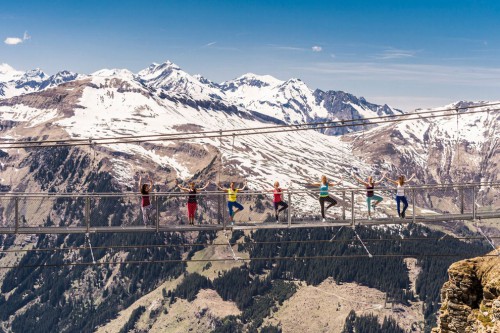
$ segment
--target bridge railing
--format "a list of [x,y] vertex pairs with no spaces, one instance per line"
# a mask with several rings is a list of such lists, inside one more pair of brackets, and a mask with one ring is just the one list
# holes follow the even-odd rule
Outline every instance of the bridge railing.
[[[63,230],[76,230],[80,232],[89,232],[96,228],[115,230],[121,228],[130,230],[134,228],[160,231],[170,228],[182,230],[188,225],[186,203],[188,194],[179,192],[159,192],[150,194],[151,208],[145,221],[140,207],[141,195],[137,193],[68,193],[64,194],[32,193],[8,193],[0,194],[0,227],[4,232],[15,233],[22,229],[24,234],[31,230],[35,233],[42,229],[46,233],[57,233]],[[500,183],[455,184],[414,186],[405,188],[409,206],[404,221],[413,222],[444,219],[476,219],[479,213],[485,215],[477,201],[478,193],[484,194],[485,189],[499,191]],[[289,227],[295,224],[321,223],[320,209],[318,201],[319,191],[315,189],[292,189],[283,192],[283,199],[288,205],[288,209],[280,214],[280,220],[276,223],[271,192],[245,191],[238,194],[238,200],[245,206],[245,210],[237,215],[236,223],[260,225],[264,222],[271,222],[280,227]],[[385,199],[372,215],[372,219],[368,220],[365,188],[350,188],[332,187],[329,192],[339,203],[327,213],[328,221],[347,224],[396,223],[400,222],[396,210],[394,187],[376,187],[376,193]],[[198,204],[195,225],[224,228],[230,226],[227,205],[227,193],[219,191],[208,191],[197,194]],[[490,211],[498,211],[500,207],[490,207]],[[441,209],[436,213],[436,207]]]

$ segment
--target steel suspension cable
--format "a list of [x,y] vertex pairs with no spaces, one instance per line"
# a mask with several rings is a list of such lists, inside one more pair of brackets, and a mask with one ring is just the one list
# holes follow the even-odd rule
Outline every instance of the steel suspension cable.
[[[437,118],[455,116],[452,114],[441,114],[426,116],[421,116],[421,114],[435,113],[440,111],[429,111],[427,112],[384,116],[346,120],[288,125],[235,129],[231,130],[184,133],[179,133],[139,136],[130,136],[129,139],[113,138],[102,138],[99,140],[107,142],[98,142],[94,137],[90,143],[88,139],[75,140],[73,143],[70,139],[39,141],[0,142],[0,148],[42,148],[59,147],[78,146],[114,144],[122,144],[169,141],[216,138],[277,133],[336,128],[341,128],[359,126],[365,126],[404,121]],[[460,116],[471,114],[488,112],[493,111],[499,111],[500,109],[489,109],[487,110],[468,111],[460,114]],[[392,118],[396,117],[410,117],[412,118],[382,120],[379,119]],[[380,120],[373,122],[369,122],[373,119]],[[58,143],[59,144],[43,144],[46,143]],[[449,109],[451,111],[456,109]]]
[[[93,250],[133,249],[169,248],[174,247],[196,247],[200,246],[204,247],[215,246],[228,246],[227,242],[224,243],[191,243],[169,244],[128,245],[92,246]],[[355,241],[354,237],[349,239],[327,239],[305,240],[266,241],[236,242],[228,244],[231,246],[239,245],[248,246],[262,245],[285,244],[310,244],[333,243],[347,243]],[[87,246],[80,247],[43,248],[35,249],[14,249],[0,250],[0,253],[42,252],[74,251],[79,250],[88,250],[91,248]],[[423,241],[440,241],[442,237],[414,237],[410,238],[373,238],[363,239],[364,242],[400,242]],[[460,240],[484,240],[484,237],[453,237],[453,239]],[[494,236],[489,239],[500,239],[500,236]]]
[[[371,120],[399,117],[414,115],[421,115],[431,113],[440,112],[455,111],[458,109],[472,109],[491,106],[500,105],[499,101],[494,103],[485,103],[459,108],[455,107],[451,108],[445,108],[429,109],[425,111],[412,112],[408,113],[368,117],[364,118],[348,119],[332,121],[316,122],[309,122],[297,124],[287,124],[262,127],[246,128],[227,130],[217,130],[193,132],[187,134],[206,134],[233,132],[252,130],[280,128],[303,126],[307,126],[324,125],[338,123],[342,124],[352,122]],[[95,141],[128,139],[139,138],[151,138],[163,136],[169,137],[170,136],[177,136],[186,134],[187,133],[169,133],[165,134],[134,135],[124,136],[109,137],[93,138],[71,139],[48,140],[32,141],[19,141],[13,143],[46,143],[69,142],[85,142],[91,140]],[[0,141],[0,145],[4,144],[6,143]]]
[[[74,266],[95,266],[118,265],[162,264],[198,262],[216,262],[235,261],[232,257],[230,258],[198,259],[177,259],[155,260],[140,260],[120,261],[112,262],[114,261],[90,262],[75,262],[51,264],[33,265],[8,265],[0,266],[0,269],[43,268]],[[373,258],[419,258],[436,257],[441,258],[464,257],[464,254],[437,254],[373,254],[371,258],[367,255],[334,255],[316,256],[270,257],[240,258],[239,261],[245,262],[258,261],[281,261],[290,260],[294,261],[305,260],[326,260],[330,259],[357,260],[365,258],[366,259],[373,260]],[[498,255],[484,254],[482,255],[475,255],[475,257],[498,257]]]

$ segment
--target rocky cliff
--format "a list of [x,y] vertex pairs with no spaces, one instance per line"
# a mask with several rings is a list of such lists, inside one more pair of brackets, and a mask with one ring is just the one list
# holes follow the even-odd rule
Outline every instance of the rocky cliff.
[[[482,257],[460,261],[451,265],[448,271],[449,279],[443,286],[441,292],[442,305],[440,311],[438,322],[438,328],[433,328],[433,333],[458,332],[480,332],[489,333],[500,332],[500,255],[498,256],[492,256]],[[498,248],[496,253],[499,253]]]

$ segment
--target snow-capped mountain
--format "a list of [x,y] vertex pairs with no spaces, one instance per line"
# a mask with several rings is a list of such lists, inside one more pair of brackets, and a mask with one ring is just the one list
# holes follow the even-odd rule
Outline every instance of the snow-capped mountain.
[[208,100],[215,99],[219,100],[223,99],[223,95],[220,90],[209,81],[200,76],[196,77],[192,76],[184,71],[177,65],[169,61],[162,64],[153,63],[147,68],[138,73],[138,78],[147,86],[156,89],[161,89],[171,94],[176,94],[196,100]]
[[85,76],[80,74],[71,72],[66,70],[63,70],[53,75],[42,81],[38,88],[38,90],[42,90],[60,85],[61,84],[75,80],[84,78]]
[[[150,94],[179,103],[230,112],[238,112],[238,110],[246,110],[271,122],[292,123],[372,117],[378,115],[402,112],[389,107],[372,104],[361,98],[339,91],[330,91],[312,90],[300,79],[279,80],[269,75],[246,74],[236,79],[219,84],[211,81],[200,75],[190,75],[174,63],[168,61],[161,64],[154,63],[135,74],[125,69],[103,69],[89,75],[88,77],[102,77],[120,73],[131,82],[140,83]],[[38,69],[22,73],[4,64],[0,69],[0,98],[7,98],[55,87],[63,83],[85,78],[86,76],[66,71],[49,76]],[[327,134],[341,134],[346,132],[359,130],[360,128],[328,130]]]
[[[220,85],[230,101],[235,104],[240,105],[250,110],[255,110],[288,123],[296,123],[331,120],[366,118],[384,114],[402,113],[398,109],[393,109],[386,105],[382,106],[369,103],[363,98],[359,98],[341,91],[329,91],[325,92],[318,89],[313,92],[301,79],[290,79],[284,82],[268,75],[261,76],[249,73],[234,80],[225,82]],[[330,130],[328,134],[337,134],[346,132],[346,130]],[[356,127],[350,130],[357,130]]]
[[38,91],[58,86],[60,84],[78,79],[84,78],[85,76],[65,70],[50,76],[38,68],[24,72],[15,70],[10,66],[6,64],[2,64],[0,67],[0,98],[8,98]]
[[248,109],[260,112],[288,123],[298,123],[320,118],[326,118],[328,112],[323,108],[319,107],[316,102],[311,90],[300,80],[296,79],[292,79],[285,81],[281,81],[269,75],[261,76],[253,74],[247,74],[240,77],[235,80],[222,83],[221,87],[232,103],[243,106]]
[[0,82],[4,82],[13,81],[17,80],[21,78],[24,72],[16,70],[8,64],[3,63],[1,64],[0,65]]

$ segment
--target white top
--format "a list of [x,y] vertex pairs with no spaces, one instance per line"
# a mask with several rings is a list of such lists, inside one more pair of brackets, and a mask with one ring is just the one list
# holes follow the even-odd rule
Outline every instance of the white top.
[[397,194],[395,195],[400,196],[405,196],[405,192],[404,185],[402,185],[398,184],[397,187]]

